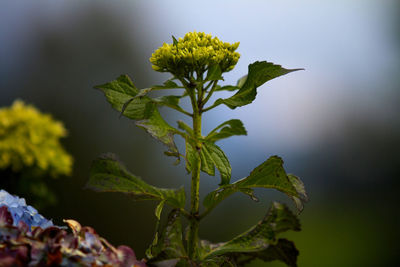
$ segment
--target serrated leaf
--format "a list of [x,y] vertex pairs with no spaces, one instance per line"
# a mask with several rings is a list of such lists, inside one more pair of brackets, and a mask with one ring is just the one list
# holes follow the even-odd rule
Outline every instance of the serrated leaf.
[[219,246],[218,244],[214,244],[207,240],[200,240],[199,252],[200,258],[205,258],[206,255],[211,252],[211,251]]
[[192,142],[187,137],[185,141],[186,153],[185,157],[186,161],[186,169],[189,174],[200,160],[199,155],[196,151],[195,146],[196,145]]
[[89,180],[86,186],[89,188],[99,192],[119,192],[127,194],[138,200],[152,200],[163,201],[172,207],[181,208],[185,207],[185,193],[183,188],[175,189],[170,189],[158,188],[148,184],[138,177],[132,174],[119,162],[114,154],[103,154],[93,162],[91,167]]
[[[133,97],[123,104],[121,111],[120,116],[123,116],[127,107],[136,99],[138,99],[139,103],[141,101],[146,101],[150,100],[148,98],[142,99],[142,97],[143,97],[153,89],[151,88],[145,88],[147,89],[142,89]],[[152,108],[155,107],[150,105],[152,104],[149,103],[147,108]]]
[[231,176],[231,167],[228,159],[225,154],[218,146],[211,142],[207,141],[203,141],[202,146],[200,150],[201,170],[212,176],[216,175],[215,174],[215,166],[220,173],[221,177],[221,181],[220,185],[229,184]]
[[122,75],[115,80],[105,84],[95,86],[96,89],[100,89],[102,91],[113,108],[120,112],[124,110],[123,115],[131,119],[135,120],[148,118],[153,113],[155,106],[153,102],[147,97],[137,97],[140,91],[135,87],[130,79],[127,75]]
[[231,97],[226,99],[218,99],[215,104],[217,105],[224,104],[232,109],[249,104],[255,99],[257,92],[257,88],[262,85],[266,82],[277,77],[287,74],[294,71],[300,70],[302,69],[286,69],[278,65],[269,62],[263,61],[261,62],[257,61],[257,62],[250,64],[248,68],[248,74],[246,80],[239,80],[238,84],[243,84],[237,93]]
[[304,184],[300,179],[300,178],[294,175],[290,174],[288,174],[288,177],[290,181],[296,190],[298,194],[297,196],[290,196],[295,203],[296,206],[299,212],[302,211],[304,203],[308,201],[308,196],[306,192]]
[[126,75],[120,75],[117,79],[102,85],[100,85],[94,86],[94,88],[102,90],[107,90],[114,91],[126,94],[126,95],[135,96],[139,91],[134,85],[132,81],[129,77],[129,76],[125,74]]
[[168,216],[167,224],[159,235],[158,244],[151,248],[151,254],[155,256],[151,258],[149,262],[151,265],[162,266],[161,264],[167,262],[171,263],[172,261],[175,265],[168,265],[171,266],[175,266],[182,258],[186,256],[186,251],[183,243],[183,239],[181,219],[181,215],[178,209],[173,209]]
[[278,239],[276,244],[271,244],[264,250],[258,252],[248,253],[234,253],[231,257],[237,265],[242,266],[256,259],[262,260],[266,262],[277,260],[281,261],[288,265],[288,266],[295,267],[297,266],[297,258],[299,253],[293,242],[286,239],[281,238]]
[[200,266],[215,267],[237,267],[237,266],[233,259],[230,258],[225,256],[221,256],[219,257],[215,257],[208,259],[203,260],[201,261],[203,265]]
[[180,100],[182,97],[183,96],[169,95],[168,96],[164,96],[151,99],[158,105],[165,106],[173,108],[182,112],[184,112],[184,111],[179,105]]
[[201,167],[201,171],[205,172],[206,173],[211,176],[215,176],[215,164],[212,156],[206,146],[204,144],[200,152]]
[[[165,155],[177,157],[177,164],[180,158],[179,153],[174,141],[173,136],[177,131],[164,120],[157,109],[157,105],[164,105],[179,109],[179,100],[182,96],[166,96],[153,99],[145,95],[155,88],[149,88],[138,90],[127,75],[122,75],[115,80],[105,84],[96,86],[94,87],[103,91],[107,99],[115,109],[121,112],[121,114],[131,119],[136,120],[136,125],[146,130],[151,136],[167,145],[169,150]],[[166,87],[177,87],[176,83],[170,80],[169,80],[163,84]]]
[[186,170],[190,173],[196,165],[200,159],[201,163],[201,171],[213,176],[215,175],[215,166],[220,173],[221,177],[221,185],[229,183],[231,175],[231,167],[228,159],[222,150],[216,145],[212,143],[207,141],[203,141],[201,148],[197,149],[195,143],[186,137]]
[[213,208],[224,199],[236,192],[242,192],[254,197],[253,188],[269,188],[276,189],[286,194],[290,197],[296,199],[295,203],[298,209],[302,210],[303,201],[307,201],[307,197],[305,193],[304,185],[300,182],[292,177],[289,177],[286,173],[283,167],[283,160],[277,156],[272,156],[266,161],[254,169],[249,176],[234,183],[221,186],[216,190],[209,193],[205,198],[203,204],[208,210]]
[[218,80],[222,79],[222,72],[220,66],[217,64],[210,66],[207,73],[206,80],[207,81],[214,80]]
[[300,225],[297,218],[284,204],[273,202],[271,207],[264,219],[256,225],[244,233],[225,243],[220,244],[203,256],[205,259],[223,255],[228,255],[231,253],[253,253],[262,251],[275,244],[275,241],[278,234],[289,230],[300,231]]
[[[240,120],[236,119],[232,119],[221,124],[214,129],[209,133],[205,139],[212,142],[215,142],[221,139],[227,138],[234,135],[247,135],[247,132],[243,124]],[[219,132],[217,131],[221,129]]]
[[144,120],[136,121],[136,125],[144,129],[155,139],[160,141],[166,145],[170,151],[170,155],[174,155],[179,159],[179,154],[178,150],[174,141],[174,134],[176,133],[176,129],[169,125],[161,116],[158,110],[156,108],[150,117]]

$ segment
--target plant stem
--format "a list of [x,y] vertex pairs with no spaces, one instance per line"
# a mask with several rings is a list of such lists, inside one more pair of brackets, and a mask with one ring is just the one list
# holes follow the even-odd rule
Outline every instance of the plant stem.
[[199,219],[199,199],[200,165],[200,160],[197,165],[193,170],[192,174],[191,193],[191,206],[190,219],[189,221],[190,225],[188,241],[188,250],[189,258],[194,259],[197,257],[198,245],[199,239],[198,241]]
[[[201,162],[199,157],[195,165],[192,170],[191,193],[191,202],[190,219],[189,221],[190,225],[188,241],[188,250],[189,258],[193,259],[197,258],[198,245],[199,241],[198,239],[199,221],[199,194],[200,178],[200,174]],[[193,108],[193,130],[197,153],[200,151],[201,147],[201,109],[200,111],[202,96],[200,92],[197,101],[194,90],[189,90],[191,95],[191,100]]]
[[212,84],[213,84],[213,85],[210,91],[206,97],[203,102],[203,106],[207,103],[211,96],[213,94],[217,87],[218,80],[214,80],[216,81],[210,82],[210,83],[207,87]]

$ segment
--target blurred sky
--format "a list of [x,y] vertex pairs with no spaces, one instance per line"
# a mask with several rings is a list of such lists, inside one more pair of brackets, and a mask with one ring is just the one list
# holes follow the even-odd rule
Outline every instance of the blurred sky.
[[[221,40],[231,42],[240,41],[239,51],[241,58],[236,68],[225,76],[225,82],[230,85],[247,73],[247,65],[257,60],[267,60],[289,68],[306,68],[271,81],[259,88],[257,98],[253,104],[232,111],[222,106],[206,115],[204,133],[225,120],[237,117],[243,121],[248,132],[248,137],[235,137],[220,144],[230,159],[233,170],[233,181],[245,176],[270,155],[278,154],[284,158],[286,169],[302,177],[312,199],[301,216],[304,231],[293,236],[301,252],[300,266],[379,266],[395,266],[398,261],[400,230],[393,228],[400,222],[396,207],[400,172],[398,151],[400,147],[399,93],[400,85],[400,5],[398,1],[359,0],[313,1],[155,1],[6,1],[0,2],[0,106],[10,105],[14,99],[21,98],[64,121],[71,134],[64,144],[76,159],[74,177],[56,181],[53,186],[60,196],[60,206],[46,212],[57,219],[67,215],[94,227],[113,242],[130,244],[141,256],[145,248],[141,243],[150,242],[154,221],[152,204],[132,203],[126,198],[81,190],[87,179],[90,163],[100,152],[115,151],[134,173],[159,186],[189,186],[182,164],[177,167],[170,166],[171,160],[162,156],[163,147],[113,111],[100,92],[90,89],[95,85],[109,81],[123,73],[128,73],[138,87],[143,88],[162,82],[170,76],[152,71],[148,59],[153,51],[164,42],[171,42],[171,34],[179,38],[189,31],[202,31],[218,36]],[[217,210],[204,225],[203,235],[213,241],[224,241],[232,235],[244,230],[263,216],[270,200],[277,197],[286,201],[280,194],[264,190],[257,193],[271,193],[269,197],[262,197],[262,203],[255,205],[246,198],[238,196]],[[204,176],[203,193],[216,187],[219,179]],[[130,237],[109,229],[109,224],[118,229],[133,228]],[[167,112],[169,123],[182,118],[173,112]],[[247,210],[249,215],[236,221],[237,210]],[[224,231],[215,230],[226,222],[227,218],[238,223],[224,227]],[[122,214],[112,208],[120,205],[130,211]]]

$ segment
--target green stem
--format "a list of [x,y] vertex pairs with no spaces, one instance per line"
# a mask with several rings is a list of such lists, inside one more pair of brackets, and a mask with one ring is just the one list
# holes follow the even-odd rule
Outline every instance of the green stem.
[[190,221],[189,219],[190,226],[188,240],[188,252],[189,258],[194,259],[197,257],[198,246],[199,240],[198,241],[199,221],[199,196],[200,174],[200,159],[197,165],[192,171],[191,195],[191,202]]
[[[203,106],[207,103],[211,96],[213,94],[217,87],[218,80],[217,80],[213,82],[212,81],[213,85],[212,88],[206,97],[203,102]],[[209,86],[211,83],[210,81],[210,83]]]
[[[198,156],[198,160],[195,167],[194,165],[192,170],[191,193],[191,200],[190,219],[189,221],[190,225],[188,241],[188,254],[190,259],[196,259],[198,255],[197,256],[198,247],[199,239],[198,241],[199,221],[199,198],[200,176],[201,162]],[[189,92],[193,108],[193,131],[195,142],[196,148],[196,153],[199,153],[201,146],[201,107],[202,93],[197,96],[201,98],[196,101],[196,97],[194,88],[189,88]]]

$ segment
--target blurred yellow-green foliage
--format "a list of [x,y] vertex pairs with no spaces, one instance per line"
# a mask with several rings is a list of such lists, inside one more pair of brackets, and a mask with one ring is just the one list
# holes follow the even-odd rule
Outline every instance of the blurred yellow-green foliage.
[[34,106],[25,104],[23,101],[16,100],[11,107],[0,108],[0,169],[10,168],[15,172],[19,172],[26,168],[37,168],[41,171],[48,174],[53,177],[61,175],[70,175],[72,168],[72,157],[64,150],[59,141],[59,139],[66,136],[67,132],[62,123],[53,119],[50,114],[44,114],[37,110]]
[[67,132],[62,122],[53,119],[51,115],[41,113],[38,109],[31,105],[26,104],[20,100],[15,100],[11,107],[0,108],[0,187],[5,189],[12,193],[25,197],[33,205],[38,208],[42,208],[56,204],[57,200],[56,196],[48,186],[44,178],[51,177],[55,178],[61,176],[71,175],[72,171],[73,158],[65,151],[60,142],[60,138],[66,137]]

